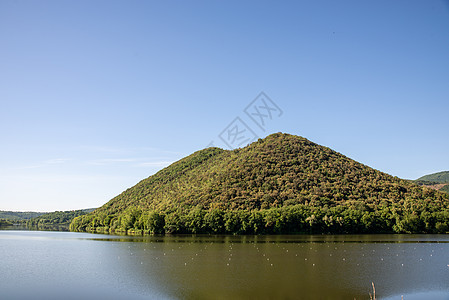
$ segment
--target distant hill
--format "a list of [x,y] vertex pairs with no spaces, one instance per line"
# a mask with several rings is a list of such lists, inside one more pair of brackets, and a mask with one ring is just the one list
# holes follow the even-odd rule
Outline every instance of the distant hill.
[[421,185],[444,192],[449,194],[449,171],[442,171],[444,172],[440,172],[427,175],[423,176],[419,178],[415,181],[417,184]]
[[3,219],[13,221],[28,220],[39,216],[45,214],[44,212],[26,212],[6,211],[0,211],[0,219]]
[[76,210],[66,211],[57,211],[43,214],[37,217],[28,220],[26,224],[28,228],[43,229],[56,229],[60,230],[61,228],[56,227],[66,227],[66,231],[69,229],[69,225],[75,217],[81,216],[94,211],[94,207],[89,209]]
[[208,148],[194,153],[174,163],[128,189],[91,213],[74,219],[70,230],[83,231],[146,233],[291,233],[314,232],[318,233],[401,232],[449,232],[449,197],[445,194],[370,168],[326,147],[318,145],[302,137],[279,133],[259,140],[244,148],[229,151],[217,148]]
[[439,189],[439,191],[444,192],[449,194],[449,184],[446,184],[445,186]]
[[421,177],[416,180],[420,181],[424,181],[442,183],[449,183],[449,171],[442,171],[444,172],[440,172],[427,175]]

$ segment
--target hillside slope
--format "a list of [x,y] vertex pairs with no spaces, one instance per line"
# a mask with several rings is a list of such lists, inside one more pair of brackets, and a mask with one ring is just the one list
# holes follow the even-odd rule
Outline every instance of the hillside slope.
[[187,232],[242,233],[339,232],[445,232],[449,226],[448,196],[444,194],[372,169],[330,149],[313,143],[302,137],[279,133],[259,140],[244,148],[228,151],[216,148],[204,149],[176,162],[125,191],[92,213],[75,219],[70,228],[76,231],[115,231],[176,233]]

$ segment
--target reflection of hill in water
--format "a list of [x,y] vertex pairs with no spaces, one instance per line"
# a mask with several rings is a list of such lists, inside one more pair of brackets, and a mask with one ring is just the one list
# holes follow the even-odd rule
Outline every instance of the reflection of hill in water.
[[378,296],[386,296],[407,291],[413,291],[420,287],[431,290],[441,286],[446,270],[441,267],[448,258],[446,242],[432,240],[422,241],[419,236],[388,235],[380,236],[362,236],[322,236],[238,237],[228,237],[138,237],[135,243],[128,243],[135,238],[111,236],[110,240],[117,242],[115,247],[106,247],[107,257],[115,257],[115,269],[126,273],[121,276],[129,276],[135,284],[143,288],[156,286],[163,294],[178,299],[300,299],[304,297],[308,299],[366,299],[373,280],[378,290]]
[[173,236],[139,237],[78,233],[31,231],[0,232],[0,255],[4,272],[0,274],[0,289],[4,299],[145,299],[367,299],[374,281],[379,299],[405,294],[412,299],[409,293],[423,292],[421,299],[434,299],[434,291],[441,291],[443,298],[449,296],[447,263],[449,259],[449,237],[445,235],[323,235],[241,236]]

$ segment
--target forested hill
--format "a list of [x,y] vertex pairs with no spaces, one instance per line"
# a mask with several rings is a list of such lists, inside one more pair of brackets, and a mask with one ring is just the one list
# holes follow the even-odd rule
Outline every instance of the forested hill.
[[12,221],[19,221],[26,220],[37,217],[46,213],[42,212],[27,212],[7,211],[0,211],[0,219],[4,219]]
[[444,172],[440,172],[427,175],[423,176],[418,179],[417,180],[433,182],[444,183],[449,183],[449,171],[442,171]]
[[114,231],[176,233],[190,232],[235,233],[286,233],[309,232],[447,232],[449,223],[448,195],[372,169],[326,147],[320,146],[301,137],[277,132],[244,148],[230,151],[214,148],[204,149],[178,161],[120,194],[92,213],[74,219],[70,229],[78,231]]

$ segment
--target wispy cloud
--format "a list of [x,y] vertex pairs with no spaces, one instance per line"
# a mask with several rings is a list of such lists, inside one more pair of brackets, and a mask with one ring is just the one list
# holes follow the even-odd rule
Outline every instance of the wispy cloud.
[[64,158],[57,158],[53,159],[50,159],[43,162],[43,164],[47,165],[50,164],[61,164],[71,160],[72,159]]
[[133,158],[109,158],[107,159],[100,159],[89,161],[88,164],[95,165],[108,165],[120,163],[128,163],[137,161],[137,159]]
[[165,166],[183,157],[185,155],[179,151],[175,151],[149,146],[137,147],[133,147],[109,145],[90,145],[79,145],[75,146],[70,149],[52,149],[52,152],[67,153],[71,151],[74,156],[69,158],[61,157],[49,158],[45,158],[41,161],[30,162],[26,165],[19,168],[23,169],[31,169],[68,163],[77,166],[87,165],[92,166],[116,166],[142,167],[152,167]]
[[173,163],[173,161],[156,161],[152,162],[142,162],[138,164],[137,165],[137,166],[142,167],[160,167],[167,166]]
[[61,164],[66,163],[66,162],[71,160],[72,159],[64,158],[53,158],[55,159],[50,159],[39,162],[31,163],[28,165],[20,166],[13,168],[18,170],[27,169],[33,169],[45,167],[53,165]]
[[165,159],[161,160],[145,158],[110,158],[108,159],[101,159],[89,161],[87,164],[91,165],[100,166],[123,165],[127,165],[130,167],[164,167],[169,165],[175,161],[173,160],[167,160]]
[[29,165],[16,167],[12,167],[12,169],[19,170],[34,169],[39,168],[45,166],[42,164],[31,164]]
[[84,146],[79,146],[79,150],[87,152],[114,153],[119,153],[123,154],[128,153],[128,154],[133,153],[140,153],[155,154],[182,155],[182,153],[178,151],[167,150],[154,147],[110,147],[104,146],[86,145],[82,145]]

